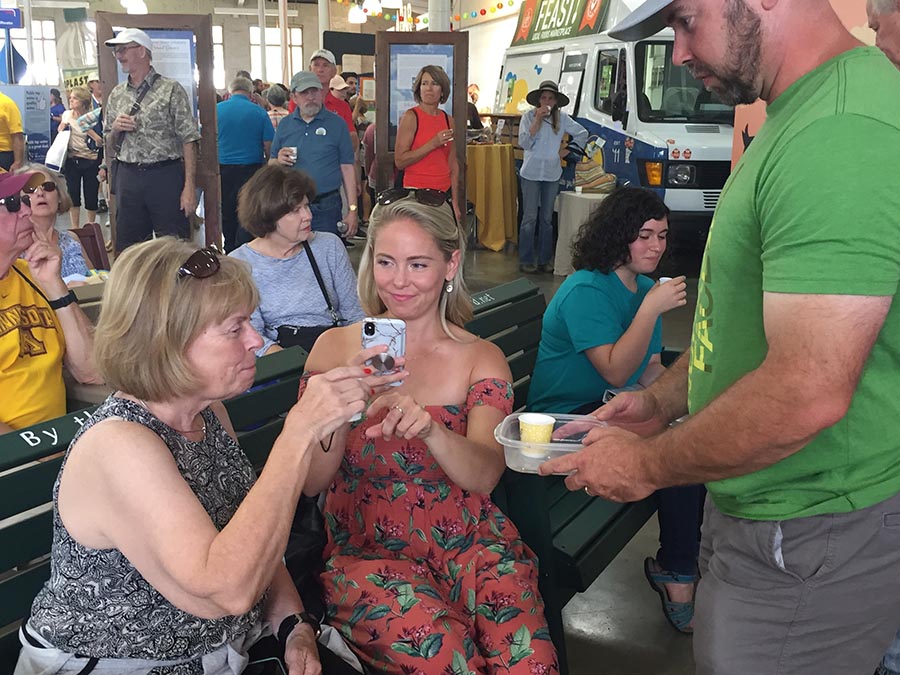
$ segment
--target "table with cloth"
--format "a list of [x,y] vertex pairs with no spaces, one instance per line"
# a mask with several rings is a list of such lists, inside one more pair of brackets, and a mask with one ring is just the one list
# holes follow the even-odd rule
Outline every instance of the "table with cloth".
[[514,163],[513,146],[509,144],[473,144],[466,147],[466,187],[467,197],[474,205],[479,225],[477,234],[479,242],[487,248],[496,251],[501,251],[507,241],[517,243],[517,182]]
[[593,210],[608,195],[600,193],[578,193],[570,191],[559,192],[558,199],[558,236],[554,261],[554,275],[565,276],[573,273],[571,247],[580,227],[588,218]]

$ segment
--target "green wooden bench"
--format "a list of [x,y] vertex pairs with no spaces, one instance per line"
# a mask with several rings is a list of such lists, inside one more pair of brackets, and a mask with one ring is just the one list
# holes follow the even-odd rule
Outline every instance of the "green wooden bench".
[[[652,499],[630,504],[620,504],[586,495],[583,491],[569,492],[560,476],[543,477],[507,470],[494,496],[495,500],[516,525],[523,539],[538,556],[540,563],[539,587],[545,603],[545,612],[552,640],[557,648],[562,675],[566,675],[568,667],[562,616],[562,609],[576,593],[585,591],[652,515],[656,508]],[[540,340],[545,301],[540,289],[528,279],[520,279],[474,295],[476,317],[466,326],[470,331],[497,344],[507,357],[514,380],[515,410],[524,409]]]
[[[28,615],[34,597],[49,576],[49,556],[52,534],[52,509],[49,500],[63,458],[56,456],[65,451],[74,435],[89,417],[96,405],[29,428],[0,435],[0,673],[12,673],[20,648],[17,631],[22,619]],[[257,470],[261,470],[273,443],[283,427],[282,413],[287,412],[296,401],[299,381],[307,355],[301,348],[297,347],[258,359],[254,388],[226,402],[226,407],[236,430],[241,446]]]

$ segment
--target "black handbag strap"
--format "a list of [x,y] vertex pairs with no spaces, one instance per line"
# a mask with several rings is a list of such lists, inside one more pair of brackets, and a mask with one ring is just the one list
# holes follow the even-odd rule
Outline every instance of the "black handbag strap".
[[14,266],[11,268],[35,291],[49,304],[49,300],[46,296],[37,285],[36,285],[24,274]]
[[[136,97],[128,116],[135,116],[140,110],[141,102],[160,76],[158,72],[154,72],[143,80],[138,87]],[[122,145],[124,141],[124,136],[126,132],[119,132],[114,145],[114,156],[117,157]]]
[[308,241],[303,241],[303,245],[308,257],[320,289],[325,300],[334,326],[339,326],[343,320],[341,316],[334,307],[327,290],[318,266]]

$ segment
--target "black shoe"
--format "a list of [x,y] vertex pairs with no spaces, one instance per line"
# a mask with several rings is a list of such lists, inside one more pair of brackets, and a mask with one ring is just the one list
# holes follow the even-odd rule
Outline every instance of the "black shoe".
[[527,274],[532,274],[537,273],[538,269],[534,264],[519,264],[519,271]]
[[105,199],[99,199],[98,204],[97,213],[107,213],[109,209],[108,210],[108,205]]

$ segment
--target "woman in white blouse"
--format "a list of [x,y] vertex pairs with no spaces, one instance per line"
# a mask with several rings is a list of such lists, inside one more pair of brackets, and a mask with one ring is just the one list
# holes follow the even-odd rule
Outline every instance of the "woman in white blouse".
[[[523,115],[519,129],[519,143],[524,151],[524,159],[520,172],[523,201],[523,214],[519,235],[519,270],[527,273],[552,272],[551,258],[553,254],[552,229],[552,217],[561,174],[561,159],[567,153],[561,144],[566,134],[570,135],[577,145],[584,147],[588,137],[587,130],[559,109],[569,104],[568,96],[559,92],[557,84],[552,81],[544,81],[538,88],[528,93],[525,101],[536,107]],[[537,250],[535,245],[535,223],[539,223]]]

